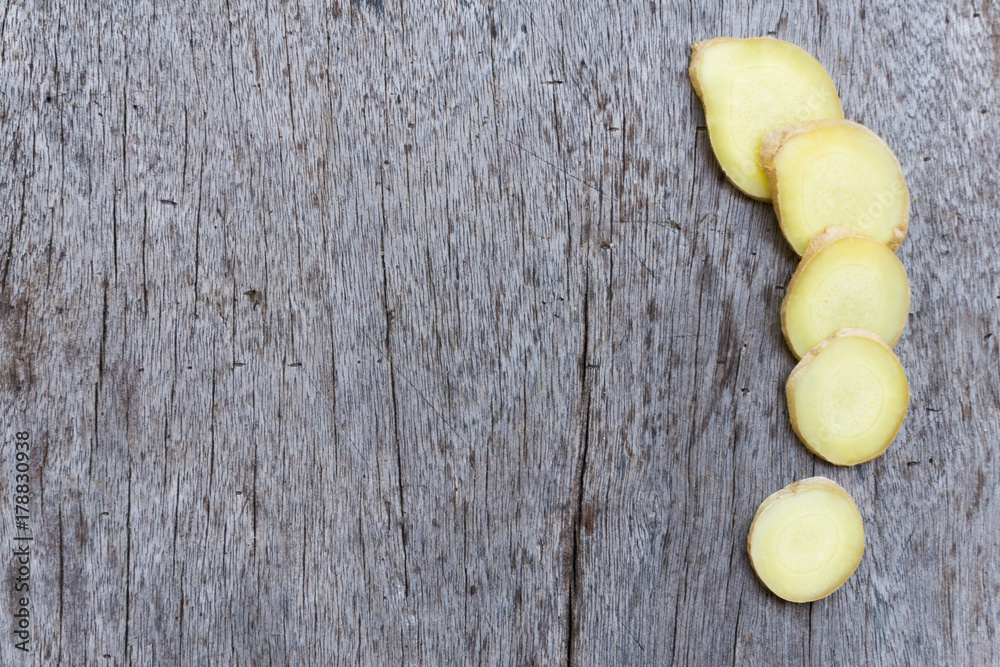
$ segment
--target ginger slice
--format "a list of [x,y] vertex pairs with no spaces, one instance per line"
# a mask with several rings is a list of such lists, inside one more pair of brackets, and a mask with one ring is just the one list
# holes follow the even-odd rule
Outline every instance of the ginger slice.
[[840,119],[825,119],[806,122],[773,130],[763,139],[760,160],[772,194],[775,211],[785,237],[799,255],[803,253],[811,237],[829,227],[838,226],[861,232],[883,243],[895,252],[904,239],[908,228],[910,202],[909,193],[899,162],[884,141],[863,125]]
[[721,37],[693,44],[689,73],[695,90],[703,103],[712,148],[724,172],[734,185],[749,196],[764,201],[772,200],[767,179],[759,164],[762,139],[771,130],[794,123],[823,118],[844,118],[836,87],[823,67],[814,57],[795,45],[772,38],[740,39]]
[[905,372],[892,350],[877,335],[862,329],[842,329],[821,342],[806,354],[789,376],[786,389],[790,418],[793,429],[805,446],[815,454],[836,465],[854,465],[875,459],[884,452],[896,436],[906,415],[909,399],[909,390]]
[[895,345],[905,328],[910,300],[910,292],[905,270],[897,257],[883,244],[862,234],[834,226],[812,238],[787,288],[781,311],[782,330],[788,344],[796,358],[800,358],[822,340],[842,328],[862,328],[874,332],[891,347]]
[[748,548],[751,564],[763,584],[779,597],[792,602],[809,602],[828,596],[843,585],[857,569],[865,549],[863,520],[854,501],[846,490],[827,478],[813,477],[793,483],[765,499],[757,511],[749,531]]

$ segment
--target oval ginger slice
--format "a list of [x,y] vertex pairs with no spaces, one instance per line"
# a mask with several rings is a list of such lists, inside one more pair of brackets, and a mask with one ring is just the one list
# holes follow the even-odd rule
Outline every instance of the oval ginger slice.
[[813,237],[787,288],[781,311],[782,330],[788,344],[796,358],[801,358],[822,340],[843,328],[861,328],[874,332],[891,347],[895,345],[904,330],[908,314],[910,292],[905,270],[899,259],[883,244],[857,232],[835,227]]
[[767,133],[782,126],[814,119],[843,118],[843,113],[835,86],[822,65],[804,50],[790,43],[771,38],[740,39],[721,37],[693,44],[689,73],[694,87],[704,106],[709,136],[713,150],[724,172],[734,185],[749,196],[764,201],[772,200],[767,179],[760,165],[761,142]]
[[811,452],[836,465],[854,465],[875,459],[884,452],[896,436],[906,415],[909,399],[909,390],[905,372],[892,350],[873,333],[860,329],[843,329],[825,339],[805,355],[789,376],[786,389],[791,424],[798,437]]
[[910,203],[909,192],[898,160],[882,139],[862,125],[841,119],[827,119],[806,122],[773,130],[763,139],[760,160],[769,185],[782,233],[800,256],[814,235],[831,226],[838,226],[861,232],[883,243],[895,252],[904,239],[908,228]]
[[842,586],[857,569],[865,549],[863,520],[850,494],[836,483],[824,477],[813,477],[793,483],[765,499],[757,511],[749,531],[748,548],[751,564],[763,584],[779,597],[792,602],[809,602],[828,596]]

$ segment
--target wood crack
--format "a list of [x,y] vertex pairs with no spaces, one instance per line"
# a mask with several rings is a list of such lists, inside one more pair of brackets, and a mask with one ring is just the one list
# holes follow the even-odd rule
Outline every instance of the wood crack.
[[809,627],[808,638],[808,654],[803,662],[807,665],[811,664],[813,628],[813,623],[812,625],[814,604],[813,602],[809,602],[809,619],[808,623]]
[[147,230],[148,224],[148,207],[144,202],[143,209],[143,224],[141,248],[142,291],[143,295],[143,311],[144,319],[148,319],[149,312],[148,295],[147,260],[147,255],[146,251],[148,240]]
[[194,319],[198,319],[198,288],[200,269],[200,229],[202,205],[203,186],[203,182],[205,162],[207,158],[207,128],[206,130],[206,148],[202,158],[199,175],[198,196],[196,215],[195,253],[194,282],[193,286],[194,292],[193,296],[194,302],[193,311]]
[[735,621],[735,627],[733,641],[733,661],[732,663],[734,667],[737,665],[739,630],[739,625],[742,608],[743,597],[742,591],[739,599]]
[[102,282],[103,292],[102,309],[101,337],[99,342],[98,373],[98,382],[100,383],[104,373],[107,336],[108,305],[107,301],[108,281],[105,277]]
[[[0,294],[5,293],[10,263],[12,258],[13,242],[15,231],[12,229],[8,239],[8,244],[4,259],[4,266],[2,274],[0,278]],[[26,187],[27,177],[22,179],[20,215],[19,218],[18,230],[20,230],[23,224],[25,215],[26,191]]]
[[589,372],[591,367],[589,361],[589,269],[585,277],[582,348],[579,363],[580,373],[580,397],[582,409],[582,429],[580,461],[576,487],[576,501],[573,519],[573,535],[571,559],[571,578],[569,585],[567,608],[567,665],[572,665],[574,660],[575,634],[578,630],[578,620],[577,616],[579,569],[579,546],[582,521],[584,486],[590,437],[590,419],[591,397],[589,385]]
[[129,461],[127,484],[127,505],[126,528],[126,557],[125,580],[125,609],[124,654],[126,664],[130,664],[129,653],[130,638],[131,602],[132,552],[131,547],[132,527],[131,480],[132,474],[131,461]]
[[64,598],[65,588],[65,559],[64,536],[64,527],[62,507],[60,503],[58,513],[59,545],[59,555],[58,598],[59,602],[58,609],[58,623],[59,631],[58,636],[59,648],[58,655],[61,663],[62,653],[63,625],[65,618]]
[[391,327],[394,315],[388,304],[388,287],[387,268],[385,254],[385,236],[387,228],[387,217],[385,209],[385,174],[383,169],[381,180],[382,195],[381,201],[383,220],[383,227],[381,239],[381,255],[383,286],[383,308],[386,324],[385,337],[384,341],[386,358],[389,368],[391,396],[393,411],[393,425],[395,442],[398,491],[398,498],[400,510],[400,528],[403,557],[404,591],[404,597],[409,597],[410,587],[408,569],[408,556],[407,551],[408,541],[403,486],[403,473],[401,459],[401,445],[399,429],[399,413],[396,375],[393,356],[391,348]]

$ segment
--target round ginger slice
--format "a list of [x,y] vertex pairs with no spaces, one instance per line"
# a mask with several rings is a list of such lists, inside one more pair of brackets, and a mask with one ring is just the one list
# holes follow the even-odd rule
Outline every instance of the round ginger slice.
[[840,119],[827,119],[806,122],[773,130],[763,140],[760,159],[769,184],[777,217],[783,233],[796,252],[801,256],[814,235],[831,226],[843,227],[864,233],[895,251],[904,239],[908,229],[910,202],[909,193],[899,162],[884,141],[863,125]]
[[772,201],[766,176],[759,165],[762,139],[770,131],[786,125],[824,118],[844,118],[836,89],[829,75],[818,61],[804,50],[790,43],[771,38],[740,39],[721,37],[693,44],[689,73],[695,90],[703,104],[712,148],[724,172],[734,185],[749,196],[764,201]]
[[863,520],[850,494],[836,483],[824,477],[813,477],[793,483],[765,499],[757,511],[749,531],[748,550],[752,566],[763,584],[780,598],[793,602],[809,602],[828,596],[842,586],[857,569],[865,549]]
[[898,433],[906,414],[909,400],[909,388],[904,370],[891,349],[873,333],[860,329],[843,329],[827,338],[807,353],[788,377],[786,389],[791,424],[798,437],[811,452],[836,465],[854,465],[875,459],[885,451]]
[[787,288],[781,311],[782,329],[787,342],[796,358],[801,358],[821,341],[837,331],[846,328],[861,328],[874,332],[891,347],[898,341],[906,325],[910,299],[910,292],[905,270],[899,259],[883,244],[862,234],[835,226],[813,237]]

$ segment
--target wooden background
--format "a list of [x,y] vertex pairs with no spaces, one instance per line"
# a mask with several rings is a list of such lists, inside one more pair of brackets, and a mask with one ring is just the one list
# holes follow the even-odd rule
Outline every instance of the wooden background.
[[[727,3],[706,7],[653,0],[633,4],[377,0],[65,3],[6,0],[0,8],[0,407],[3,417],[0,546],[12,548],[13,433],[30,430],[32,441],[32,655],[12,648],[14,565],[4,569],[0,662],[88,664],[483,664],[518,665],[919,664],[984,665],[1000,663],[1000,334],[999,8],[990,2]],[[782,385],[794,364],[779,331],[779,303],[796,263],[769,209],[726,184],[708,146],[702,110],[686,76],[690,42],[717,35],[777,35],[814,52],[838,84],[847,116],[879,132],[899,154],[913,195],[912,229],[900,252],[913,286],[912,317],[898,349],[914,394],[904,430],[883,458],[850,470],[825,465],[798,444],[788,423]],[[827,475],[852,491],[867,521],[868,550],[856,576],[826,601],[796,606],[769,595],[752,574],[744,543],[754,509],[773,490],[813,473]]]

